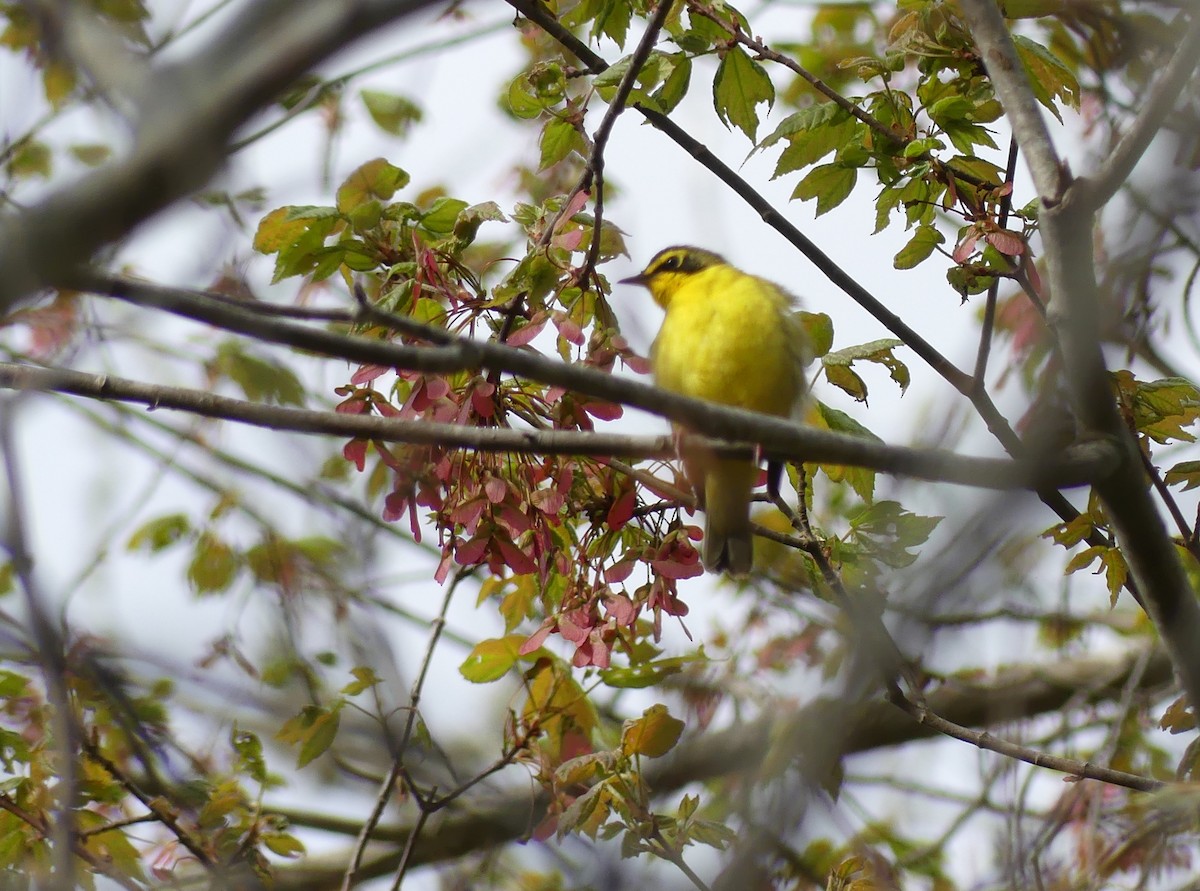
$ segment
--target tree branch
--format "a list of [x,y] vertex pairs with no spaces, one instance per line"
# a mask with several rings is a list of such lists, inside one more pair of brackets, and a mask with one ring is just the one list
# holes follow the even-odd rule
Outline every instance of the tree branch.
[[[0,362],[0,387],[24,390],[41,390],[144,405],[152,409],[170,409],[277,430],[492,452],[610,456],[668,459],[678,452],[672,436],[639,436],[584,431],[495,428],[298,409],[258,404],[191,389],[148,384],[115,377]],[[744,437],[761,436],[761,453],[771,459],[862,467],[886,473],[985,488],[1001,489],[1085,485],[1109,473],[1116,459],[1114,450],[1101,440],[1076,445],[1041,462],[963,456],[946,450],[905,448],[796,424],[768,416],[715,406],[721,415],[732,414],[740,428],[737,441],[699,440],[718,455],[745,456],[754,450]],[[633,393],[657,388],[592,371],[598,378],[630,386]]]

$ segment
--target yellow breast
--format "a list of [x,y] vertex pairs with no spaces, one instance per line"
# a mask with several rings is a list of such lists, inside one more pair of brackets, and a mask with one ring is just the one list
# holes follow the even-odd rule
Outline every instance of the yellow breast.
[[774,284],[721,264],[691,275],[663,301],[667,313],[652,350],[655,379],[663,388],[698,398],[780,416],[789,415],[802,392],[801,347],[786,296]]

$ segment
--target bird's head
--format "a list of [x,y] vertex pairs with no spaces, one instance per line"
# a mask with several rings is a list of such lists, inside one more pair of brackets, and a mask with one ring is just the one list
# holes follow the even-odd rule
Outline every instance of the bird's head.
[[673,246],[662,250],[653,257],[643,271],[634,276],[620,280],[621,284],[632,284],[645,286],[659,305],[666,308],[675,292],[694,276],[713,267],[727,264],[722,257],[710,251],[690,246]]

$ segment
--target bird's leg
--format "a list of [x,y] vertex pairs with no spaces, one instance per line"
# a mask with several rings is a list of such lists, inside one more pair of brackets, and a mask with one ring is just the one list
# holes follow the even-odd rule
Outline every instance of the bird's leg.
[[783,461],[769,460],[767,464],[767,490],[772,502],[780,498],[780,488],[783,470]]

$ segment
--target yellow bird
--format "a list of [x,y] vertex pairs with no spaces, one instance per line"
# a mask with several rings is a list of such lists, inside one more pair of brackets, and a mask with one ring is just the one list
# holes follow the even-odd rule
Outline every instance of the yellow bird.
[[[666,314],[650,354],[656,383],[664,388],[688,396],[778,416],[790,416],[797,410],[806,390],[803,368],[807,337],[791,310],[795,299],[776,284],[737,269],[715,253],[686,245],[662,249],[640,273],[621,282],[645,286]],[[704,564],[711,571],[725,571],[740,575],[750,571],[753,560],[750,503],[757,472],[757,464],[741,459],[709,459],[688,467],[693,485],[702,495],[707,518],[703,554]]]

